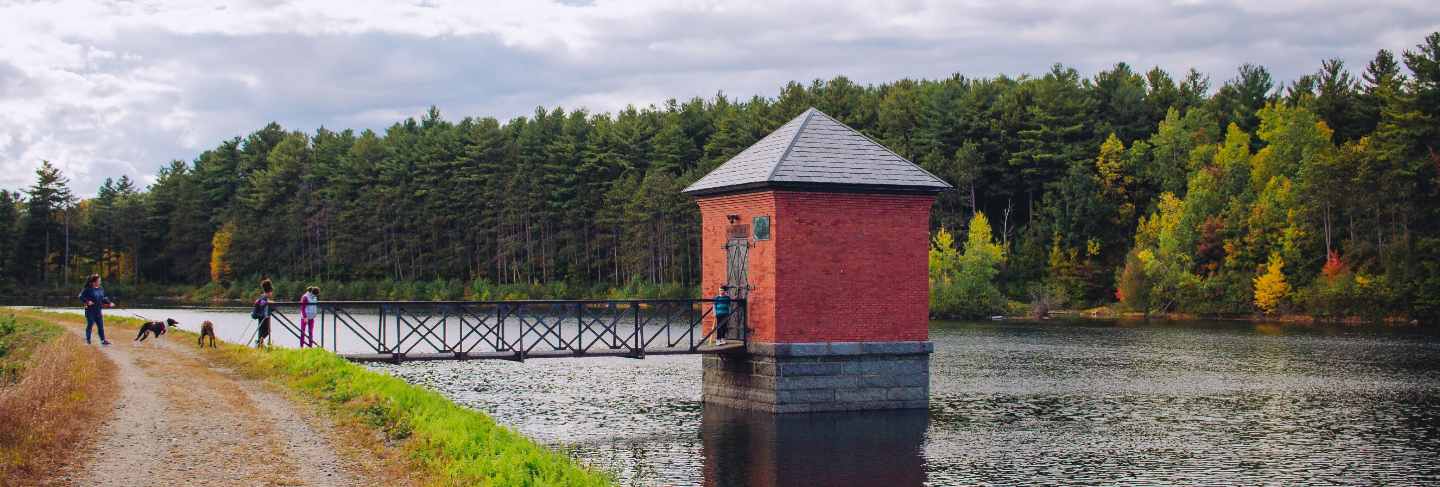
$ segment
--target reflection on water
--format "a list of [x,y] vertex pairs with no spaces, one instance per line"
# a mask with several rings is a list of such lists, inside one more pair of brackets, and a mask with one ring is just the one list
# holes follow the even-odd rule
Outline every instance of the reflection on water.
[[702,423],[705,486],[729,486],[812,485],[835,486],[895,486],[920,485],[925,481],[923,446],[929,415],[923,410],[784,415],[764,414],[718,406],[705,406]]
[[[1194,322],[1164,324],[939,322],[934,325],[930,411],[780,416],[702,406],[698,357],[664,356],[639,360],[604,358],[415,363],[374,367],[438,390],[542,442],[562,447],[579,460],[613,472],[626,485],[921,485],[1067,483],[1150,484],[1310,484],[1326,482],[1409,485],[1440,482],[1440,337],[1432,330]],[[243,327],[241,309],[226,327]],[[188,318],[213,317],[213,312],[195,311]]]

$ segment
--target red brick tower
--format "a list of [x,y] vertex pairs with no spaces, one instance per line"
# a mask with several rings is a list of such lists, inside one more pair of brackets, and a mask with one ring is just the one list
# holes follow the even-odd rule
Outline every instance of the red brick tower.
[[702,215],[703,292],[709,297],[725,286],[746,300],[749,340],[746,352],[706,356],[704,401],[773,412],[921,408],[928,404],[929,355],[927,254],[929,213],[935,194],[953,187],[856,131],[812,107],[684,190],[697,199]]

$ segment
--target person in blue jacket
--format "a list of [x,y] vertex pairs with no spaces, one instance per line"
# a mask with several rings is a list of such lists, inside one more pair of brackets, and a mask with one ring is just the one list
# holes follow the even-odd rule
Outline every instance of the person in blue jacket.
[[78,296],[85,305],[86,329],[86,343],[91,344],[92,327],[97,328],[102,346],[111,344],[106,340],[103,322],[102,309],[106,307],[112,307],[114,303],[106,295],[101,285],[101,277],[97,274],[93,274],[87,279],[85,287]]
[[726,345],[725,337],[728,333],[730,322],[729,318],[731,313],[732,300],[728,292],[727,286],[721,286],[719,294],[714,299],[713,308],[717,326],[714,343],[717,345]]

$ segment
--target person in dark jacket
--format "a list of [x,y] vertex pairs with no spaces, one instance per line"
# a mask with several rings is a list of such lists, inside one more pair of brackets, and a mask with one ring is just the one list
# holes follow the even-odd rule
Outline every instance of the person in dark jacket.
[[86,332],[85,339],[87,344],[91,343],[92,328],[98,328],[98,333],[102,346],[111,344],[106,340],[103,322],[102,309],[115,305],[106,295],[101,285],[101,276],[93,273],[87,280],[84,288],[78,296],[84,304],[86,323]]
[[261,310],[261,316],[258,318],[259,322],[257,333],[256,348],[263,348],[271,335],[271,316],[269,304],[273,294],[273,285],[269,279],[262,279],[261,284],[262,293],[257,299],[255,303],[256,308]]

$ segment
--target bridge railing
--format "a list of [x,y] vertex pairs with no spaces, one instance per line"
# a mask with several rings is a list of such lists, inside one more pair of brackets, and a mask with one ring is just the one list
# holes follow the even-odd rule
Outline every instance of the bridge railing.
[[[507,301],[337,301],[316,303],[313,330],[309,337],[316,346],[328,348],[336,353],[360,360],[394,360],[500,358],[514,360],[545,357],[604,355],[640,358],[648,354],[697,353],[716,336],[714,299],[653,299],[649,300],[529,300]],[[301,315],[299,302],[272,302],[271,309],[272,327],[301,341]],[[747,337],[745,300],[732,300],[731,312],[725,319],[726,339],[743,343]]]

